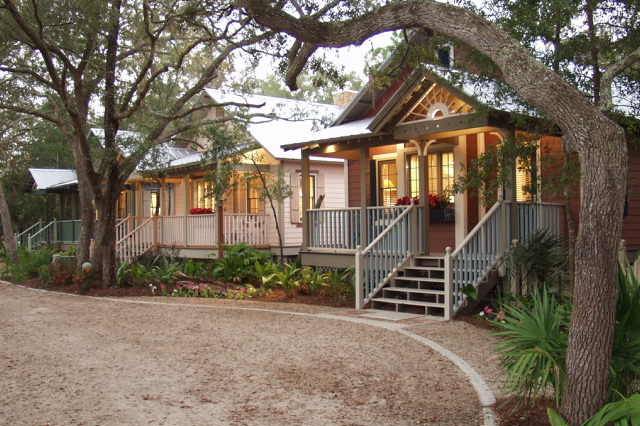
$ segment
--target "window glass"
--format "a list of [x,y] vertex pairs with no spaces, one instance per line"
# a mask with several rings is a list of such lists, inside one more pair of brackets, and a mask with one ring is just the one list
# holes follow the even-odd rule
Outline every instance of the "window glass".
[[516,162],[516,201],[521,202],[532,202],[532,182],[531,171],[529,165],[524,159],[518,158]]
[[411,197],[419,197],[420,188],[419,175],[419,161],[418,156],[414,154],[409,157],[409,174],[408,172],[409,179],[409,183],[410,193]]
[[253,214],[257,214],[264,213],[264,200],[262,188],[262,184],[259,178],[255,177],[247,181],[247,205],[248,213]]
[[440,182],[439,159],[439,154],[429,154],[427,159],[428,165],[428,189],[430,194],[438,194],[440,191]]
[[201,179],[193,182],[192,186],[193,194],[193,207],[198,208],[209,208],[214,209],[215,205],[215,201],[212,192],[212,183]]
[[449,201],[454,203],[454,197],[452,193],[455,178],[454,161],[452,152],[441,153],[442,180],[440,193],[444,193],[449,194]]
[[[316,193],[317,190],[316,185],[316,175],[309,175],[309,197],[307,205],[307,209],[313,209],[317,198]],[[302,220],[303,199],[302,188],[302,178],[299,174],[299,180],[300,184],[299,186],[298,209],[300,216],[300,220]]]
[[160,192],[158,191],[154,191],[150,193],[150,215],[152,216],[156,216],[161,214],[160,201]]
[[379,203],[384,206],[390,206],[395,205],[397,198],[397,172],[395,160],[388,160],[378,162],[379,168],[379,180],[380,196]]
[[128,204],[128,191],[121,191],[118,198],[117,207],[117,217],[120,218],[124,218],[128,216],[128,212],[127,208]]

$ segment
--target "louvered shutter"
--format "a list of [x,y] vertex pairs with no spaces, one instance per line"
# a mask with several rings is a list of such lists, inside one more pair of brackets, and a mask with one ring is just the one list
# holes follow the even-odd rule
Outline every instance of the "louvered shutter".
[[291,223],[301,223],[301,218],[300,205],[300,174],[293,171],[289,173],[290,181],[291,192],[290,203],[290,209]]

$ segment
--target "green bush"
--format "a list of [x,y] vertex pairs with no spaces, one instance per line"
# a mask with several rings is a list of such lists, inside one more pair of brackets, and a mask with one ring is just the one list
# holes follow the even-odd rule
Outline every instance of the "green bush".
[[300,291],[305,294],[309,294],[311,295],[318,294],[326,288],[328,284],[328,274],[323,273],[311,267],[303,267],[300,271]]
[[224,257],[216,261],[213,269],[213,273],[216,278],[229,282],[241,282],[245,280],[256,280],[260,278],[256,275],[255,263],[264,263],[270,261],[270,254],[255,249],[245,244],[237,244],[239,245],[230,246],[225,250]]
[[[506,369],[510,388],[525,399],[531,399],[542,395],[545,391],[552,390],[558,404],[565,384],[565,364],[571,306],[569,303],[559,303],[556,297],[544,289],[532,297],[529,302],[516,302],[502,306],[505,314],[504,320],[493,322],[501,330],[496,334],[504,339],[498,345]],[[611,402],[640,391],[640,283],[629,266],[621,265],[618,277],[618,300],[616,310],[616,322],[610,371],[610,398]]]
[[[636,394],[624,399],[604,405],[593,417],[583,424],[583,426],[633,426],[640,425],[640,394]],[[548,416],[551,426],[569,426],[569,422],[565,421],[555,410],[548,408]]]
[[285,264],[282,269],[276,272],[273,278],[273,282],[276,287],[282,288],[289,297],[293,296],[296,290],[298,290],[300,286],[300,273],[301,269],[294,264]]
[[326,295],[336,300],[343,302],[349,302],[355,300],[355,287],[353,281],[353,269],[349,268],[350,269],[336,270],[331,270],[326,273],[327,279],[327,285],[324,291]]
[[504,339],[498,345],[498,352],[502,355],[502,359],[507,375],[507,384],[510,390],[527,400],[532,400],[543,395],[550,390],[553,390],[558,403],[565,383],[565,358],[567,346],[567,327],[569,320],[569,309],[558,301],[546,288],[535,294],[528,304],[522,306],[517,304],[504,306],[505,320],[495,322],[501,331],[496,334]]
[[516,295],[529,295],[544,286],[551,289],[561,291],[567,278],[567,255],[566,250],[560,240],[545,230],[535,232],[527,242],[518,244],[510,249],[505,258],[505,263],[509,276],[516,284]]
[[34,278],[42,278],[48,281],[50,277],[48,273],[44,273],[44,268],[48,268],[52,261],[53,251],[47,247],[43,247],[39,249],[30,251],[24,248],[19,249],[17,262],[7,262],[5,270],[2,273],[2,278],[19,283]]

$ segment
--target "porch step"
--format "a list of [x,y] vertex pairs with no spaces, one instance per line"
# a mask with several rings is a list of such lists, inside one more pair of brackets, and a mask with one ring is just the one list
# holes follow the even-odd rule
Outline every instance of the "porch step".
[[418,288],[396,287],[392,286],[383,288],[383,293],[388,291],[389,292],[412,293],[420,294],[441,295],[445,294],[444,290],[440,290],[422,289]]
[[402,276],[398,276],[394,279],[397,281],[403,281],[424,282],[433,282],[444,283],[444,278],[436,278],[424,277]]
[[444,268],[444,257],[438,256],[423,255],[419,255],[414,257],[414,266],[423,267],[427,267]]
[[380,303],[385,303],[399,305],[406,305],[424,307],[432,307],[437,308],[442,306],[442,304],[430,302],[417,301],[411,300],[404,300],[400,299],[390,298],[380,297],[382,298],[376,298],[372,299],[373,302]]

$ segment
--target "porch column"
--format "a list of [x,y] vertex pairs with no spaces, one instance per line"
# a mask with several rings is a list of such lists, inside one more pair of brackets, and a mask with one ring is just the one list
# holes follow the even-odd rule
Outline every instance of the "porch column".
[[410,195],[410,188],[407,188],[406,170],[405,161],[405,152],[404,143],[400,143],[396,145],[396,159],[397,181],[397,190],[398,198],[408,195]]
[[[477,134],[477,158],[481,158],[485,154],[486,150],[485,134],[486,133],[482,132]],[[480,195],[479,199],[478,208],[478,220],[482,220],[482,219],[486,212],[486,200],[483,200],[482,194],[484,194],[482,186],[479,190],[479,195]]]
[[368,235],[367,212],[367,197],[368,193],[370,172],[369,167],[369,151],[368,147],[361,147],[359,152],[360,178],[360,205],[361,209],[360,214],[360,234],[361,238],[360,243],[365,248],[368,244]]
[[[303,232],[302,249],[307,249],[309,242],[309,234],[310,230],[309,227],[308,214],[307,214],[310,196],[309,185],[310,165],[309,154],[309,150],[304,149],[301,151],[302,155],[301,178],[302,206],[302,211],[301,209],[302,218]],[[290,202],[294,202],[294,198],[292,197]]]
[[423,212],[422,235],[421,234],[422,245],[420,248],[421,253],[425,254],[429,254],[429,238],[430,216],[429,196],[428,183],[429,180],[428,171],[429,173],[427,160],[429,143],[427,142],[421,142],[417,144],[418,148],[419,183],[420,193],[419,198],[423,208]]
[[224,194],[218,193],[222,187],[223,182],[221,182],[220,172],[221,172],[223,165],[221,160],[217,160],[216,169],[216,185],[215,204],[217,235],[217,255],[220,260],[224,255],[224,243],[225,239],[224,232],[224,207],[223,200]]
[[[454,197],[455,219],[455,241],[456,247],[462,243],[468,231],[468,214],[467,210],[468,194],[467,190],[462,192],[456,193]],[[457,145],[453,148],[454,168],[454,176],[457,178],[460,174],[465,172],[466,168],[467,139],[465,134],[457,137]]]

